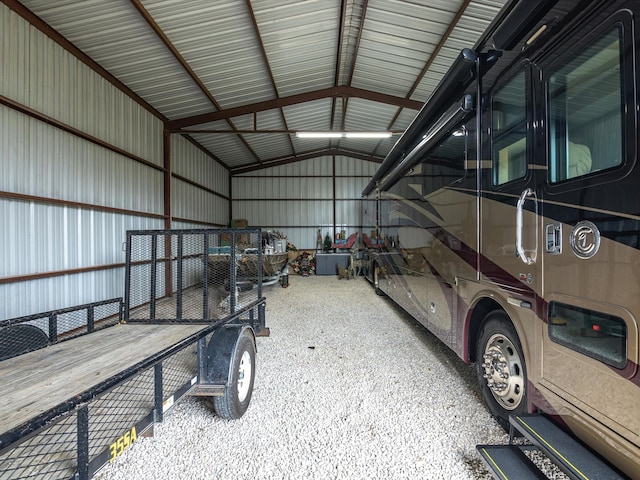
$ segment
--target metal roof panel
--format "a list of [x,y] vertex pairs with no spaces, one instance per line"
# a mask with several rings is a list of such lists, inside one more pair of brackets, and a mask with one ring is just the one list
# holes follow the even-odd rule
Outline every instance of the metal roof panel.
[[340,2],[336,0],[324,0],[276,2],[269,0],[259,0],[251,2],[268,61],[280,96],[285,96],[316,89],[332,86],[334,81],[340,22]]
[[[121,81],[126,84],[136,84],[135,92],[169,118],[179,117],[184,111],[201,112],[211,109],[210,103],[203,94],[199,94],[195,85],[189,78],[179,63],[159,40],[152,30],[129,1],[121,0],[111,0],[107,2],[96,0],[77,1],[67,0],[52,2],[45,0],[23,0],[23,4]],[[183,98],[181,105],[176,109],[172,108],[172,103],[166,105],[158,100],[167,96],[167,92]],[[167,73],[164,75],[156,75],[159,70]],[[142,64],[144,68],[130,68]]]
[[[230,109],[255,106],[257,112],[198,125],[198,129],[321,130],[346,128],[352,130],[397,130],[406,128],[418,111],[397,107],[398,102],[333,96],[330,87],[348,86],[421,102],[426,101],[462,48],[471,47],[507,0],[472,0],[455,25],[451,26],[464,0],[249,0],[232,2],[225,0],[82,0],[21,0],[22,4],[94,60],[170,120]],[[301,140],[283,132],[242,134],[191,134],[193,138],[230,168],[336,147],[383,155],[393,146],[393,141],[365,143],[361,141]],[[263,102],[283,100],[292,95],[301,95],[300,103],[262,110]],[[328,97],[320,100],[312,94],[306,101],[304,95],[326,89]],[[150,22],[135,7],[145,9]]]
[[[354,71],[353,86],[378,91],[384,91],[402,97],[407,96],[419,75],[425,63],[446,31],[461,2],[457,1],[444,2],[435,6],[418,5],[396,0],[369,0],[360,47]],[[393,63],[389,63],[390,58],[396,59]]]
[[172,0],[145,0],[144,4],[172,43],[188,63],[209,92],[222,108],[230,108],[240,105],[273,98],[275,94],[260,49],[259,41],[252,25],[248,8],[244,2],[237,2],[202,0],[192,0],[188,2]]
[[508,0],[472,0],[455,27],[454,27],[428,72],[420,82],[411,98],[419,100],[426,101],[441,80],[455,58],[459,55],[462,48],[472,48],[486,28]]

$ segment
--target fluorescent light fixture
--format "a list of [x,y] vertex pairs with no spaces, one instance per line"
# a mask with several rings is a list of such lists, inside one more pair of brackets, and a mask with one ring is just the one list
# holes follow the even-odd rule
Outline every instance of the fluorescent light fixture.
[[390,132],[296,132],[296,137],[299,138],[390,138],[393,134]]
[[393,134],[390,132],[346,132],[345,135],[346,138],[390,138]]
[[297,132],[295,137],[302,138],[342,138],[343,134],[340,132]]

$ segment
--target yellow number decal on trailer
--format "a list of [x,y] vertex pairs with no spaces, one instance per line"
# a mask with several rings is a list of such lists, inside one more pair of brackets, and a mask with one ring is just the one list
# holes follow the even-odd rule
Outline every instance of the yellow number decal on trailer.
[[112,462],[119,456],[137,440],[137,435],[135,426],[134,426],[122,436],[118,438],[115,442],[110,445],[110,457],[109,461]]

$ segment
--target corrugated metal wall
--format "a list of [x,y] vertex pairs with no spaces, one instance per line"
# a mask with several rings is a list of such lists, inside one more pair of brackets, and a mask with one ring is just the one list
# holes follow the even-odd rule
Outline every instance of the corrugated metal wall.
[[169,217],[173,228],[198,228],[229,225],[231,200],[233,204],[232,218],[246,218],[251,226],[280,231],[298,248],[315,249],[318,228],[323,236],[345,229],[348,234],[370,228],[363,222],[361,192],[379,165],[338,156],[328,156],[256,171],[231,178],[228,170],[203,150],[178,134],[169,137],[171,174],[169,211],[165,211],[164,122],[6,7],[0,3],[0,94],[5,99],[0,106],[0,206],[2,258],[0,262],[0,318],[11,318],[121,296],[124,292],[124,243],[127,230],[166,228]]
[[343,229],[349,234],[363,229],[368,230],[371,226],[363,224],[362,213],[363,201],[360,194],[377,168],[379,164],[340,156],[328,156],[260,170],[232,177],[232,206],[233,218],[243,218],[248,220],[249,225],[282,232],[298,249],[314,249],[316,245],[317,231],[321,230],[323,238],[328,232],[330,236]]
[[[126,230],[165,228],[163,134],[163,122],[4,5],[0,4],[0,93],[7,101],[0,105],[0,217],[2,224],[0,231],[0,318],[11,318],[121,296],[124,288],[124,243]],[[181,137],[174,135],[171,139],[172,190],[171,215],[176,218],[175,228],[194,228],[227,224],[229,220],[229,173],[202,151]]]
[[[172,179],[171,208],[174,219],[173,227],[178,228],[175,223],[187,219],[201,222],[199,228],[209,228],[213,226],[227,226],[229,222],[229,173],[224,167],[217,163],[181,135],[171,135],[171,154],[172,170],[175,175]],[[196,228],[196,225],[190,225],[183,228]]]

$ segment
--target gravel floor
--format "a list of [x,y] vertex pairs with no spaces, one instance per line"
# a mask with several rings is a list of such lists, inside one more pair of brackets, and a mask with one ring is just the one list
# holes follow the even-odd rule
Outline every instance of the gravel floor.
[[96,474],[96,479],[283,479],[490,479],[474,448],[477,443],[505,443],[509,440],[482,404],[472,365],[465,364],[427,331],[383,297],[377,297],[366,279],[339,280],[334,276],[311,276],[307,278],[291,275],[289,289],[277,285],[265,287],[267,322],[272,336],[258,338],[257,375],[251,405],[242,419],[227,422],[216,417],[203,399],[186,398],[168,412],[163,423],[155,427],[155,437],[140,438],[127,452]]

